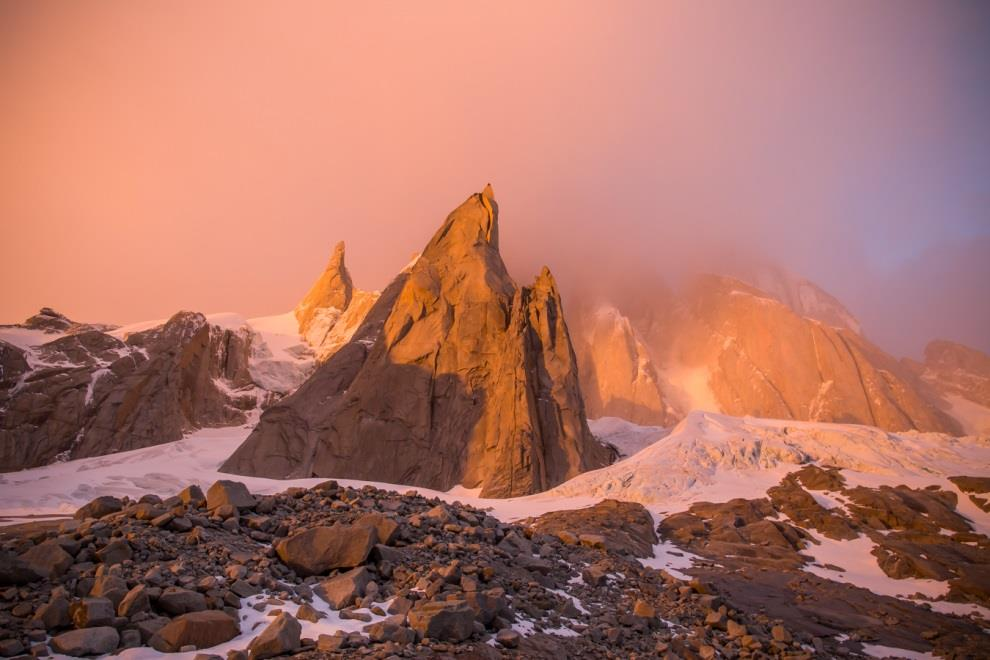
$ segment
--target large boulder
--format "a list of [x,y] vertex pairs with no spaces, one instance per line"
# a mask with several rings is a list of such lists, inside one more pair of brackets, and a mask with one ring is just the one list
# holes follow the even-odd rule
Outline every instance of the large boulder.
[[286,612],[282,612],[248,646],[250,660],[263,660],[270,658],[293,653],[300,648],[301,624],[291,615]]
[[52,638],[51,647],[55,652],[69,656],[80,657],[91,655],[102,655],[110,653],[116,649],[120,640],[119,632],[111,626],[98,627],[74,630],[60,634]]
[[209,489],[206,495],[206,505],[208,510],[213,511],[224,505],[230,505],[238,509],[251,509],[257,505],[257,500],[249,491],[244,483],[227,480],[218,480]]
[[73,517],[79,520],[84,520],[90,518],[98,519],[121,510],[123,506],[122,502],[119,498],[111,496],[99,496],[77,510]]
[[223,611],[207,610],[180,615],[159,629],[151,638],[149,644],[155,649],[164,653],[173,653],[188,645],[195,646],[197,650],[206,649],[231,640],[240,633],[238,622]]
[[498,207],[489,186],[454,209],[418,258],[386,288],[348,344],[340,348],[296,392],[267,409],[252,434],[221,467],[223,472],[278,478],[323,476],[368,479],[447,490],[457,485],[480,489],[483,497],[510,497],[544,490],[587,470],[607,465],[613,454],[594,439],[588,426],[578,383],[576,362],[555,281],[545,268],[530,287],[518,287],[508,274],[498,249]]
[[408,614],[409,625],[422,637],[440,641],[459,642],[466,640],[474,633],[475,611],[464,601],[427,601],[411,610]]
[[41,576],[52,578],[62,576],[74,562],[73,557],[68,553],[54,540],[49,540],[32,547],[20,555],[20,560],[29,567],[31,571]]
[[377,541],[377,533],[375,527],[366,525],[338,525],[330,527],[316,527],[281,541],[276,548],[279,558],[300,576],[318,575],[337,568],[350,568],[364,564]]

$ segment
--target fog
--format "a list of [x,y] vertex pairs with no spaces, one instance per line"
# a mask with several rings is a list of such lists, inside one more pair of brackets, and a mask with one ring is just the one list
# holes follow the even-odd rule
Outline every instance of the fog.
[[345,240],[351,273],[361,288],[380,288],[421,248],[452,207],[491,180],[500,205],[502,251],[516,280],[526,283],[547,263],[567,297],[595,287],[627,292],[739,261],[776,264],[822,285],[862,319],[867,335],[897,355],[917,355],[928,339],[942,336],[990,351],[990,52],[990,10],[976,2],[664,3],[338,3],[141,3],[108,1],[100,3],[2,3],[0,11],[0,322],[17,322],[47,304],[79,320],[119,322],[166,317],[178,309],[268,314],[290,310],[322,269],[336,240]]

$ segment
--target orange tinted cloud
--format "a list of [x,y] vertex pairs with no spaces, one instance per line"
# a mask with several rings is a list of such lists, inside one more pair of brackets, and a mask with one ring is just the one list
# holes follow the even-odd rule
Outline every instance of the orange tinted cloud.
[[[710,268],[726,252],[772,259],[817,280],[866,316],[884,296],[862,294],[862,288],[936,243],[989,233],[985,187],[990,141],[983,46],[987,12],[974,6],[933,3],[751,3],[717,8],[690,3],[375,3],[5,3],[0,10],[0,276],[0,321],[16,321],[46,304],[82,320],[128,321],[166,316],[179,308],[264,314],[290,309],[319,273],[334,243],[344,238],[357,285],[381,288],[462,198],[492,180],[502,211],[502,249],[516,278],[527,281],[546,262],[566,291],[584,286],[586,275],[623,284],[631,274]],[[986,323],[973,312],[936,331],[972,342]],[[918,341],[882,325],[887,311],[874,322],[875,333],[906,351]]]

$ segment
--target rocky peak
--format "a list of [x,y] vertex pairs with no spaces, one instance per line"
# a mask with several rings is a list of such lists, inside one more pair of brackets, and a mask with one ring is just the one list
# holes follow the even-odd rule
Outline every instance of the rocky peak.
[[224,471],[280,478],[317,475],[381,480],[446,490],[460,484],[493,497],[522,495],[546,489],[582,471],[607,464],[611,455],[590,435],[577,382],[576,364],[553,277],[545,268],[532,287],[519,289],[510,277],[498,251],[498,208],[490,186],[471,196],[448,216],[418,259],[386,289],[350,342],[334,354],[297,392],[266,411],[252,435],[223,466]]
[[38,314],[29,318],[24,322],[23,326],[30,329],[41,330],[48,332],[63,332],[75,325],[68,317],[48,307],[42,307]]
[[478,193],[470,197],[450,214],[423,251],[422,258],[437,258],[443,256],[450,258],[465,257],[473,253],[487,257],[491,255],[498,256],[498,206],[489,183],[482,193]]
[[324,271],[294,311],[302,335],[306,335],[314,320],[322,310],[335,310],[339,314],[349,306],[354,292],[353,282],[345,264],[345,246],[343,240],[336,245]]

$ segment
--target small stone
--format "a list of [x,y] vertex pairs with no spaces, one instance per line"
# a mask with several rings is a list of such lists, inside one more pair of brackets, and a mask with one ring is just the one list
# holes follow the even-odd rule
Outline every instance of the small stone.
[[633,614],[638,617],[652,619],[656,617],[656,611],[654,607],[643,599],[637,599],[634,606]]
[[297,619],[316,623],[325,616],[307,603],[304,603],[298,607],[296,614]]
[[520,634],[516,631],[510,628],[506,628],[501,630],[497,633],[495,638],[496,642],[506,648],[513,649],[518,648],[520,641]]
[[726,620],[726,629],[729,639],[735,639],[743,636],[747,634],[747,630],[746,626],[742,625],[731,619]]

